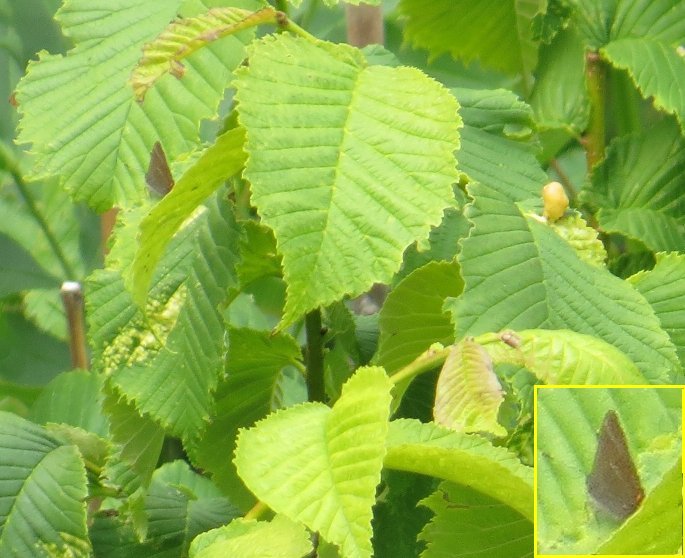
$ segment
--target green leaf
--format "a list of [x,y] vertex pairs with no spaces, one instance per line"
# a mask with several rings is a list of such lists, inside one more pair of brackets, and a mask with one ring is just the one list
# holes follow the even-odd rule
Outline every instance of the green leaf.
[[[449,208],[445,210],[441,224],[431,230],[428,240],[428,246],[419,246],[418,243],[412,245],[405,251],[403,264],[401,269],[394,278],[394,286],[412,272],[432,261],[453,261],[460,248],[460,240],[467,236],[470,226],[462,211],[455,208]],[[459,198],[466,197],[459,191]]]
[[[605,388],[585,389],[552,388],[539,391],[537,415],[537,452],[538,498],[537,517],[539,552],[544,553],[556,548],[567,553],[594,554],[602,543],[615,533],[619,525],[595,510],[587,492],[586,480],[592,468],[597,446],[597,431],[607,411],[613,408],[618,414],[646,496],[645,501],[631,518],[633,529],[646,522],[653,524],[654,518],[651,514],[662,505],[656,502],[648,506],[648,502],[656,500],[654,493],[680,458],[681,389]],[[662,520],[668,524],[682,519],[682,510],[671,505]],[[644,546],[630,549],[639,555],[652,539],[650,535],[640,540]],[[679,532],[672,537],[678,539],[677,545],[683,541]]]
[[[572,10],[572,20],[575,26],[578,30],[586,46],[594,50],[605,44],[609,41],[611,30],[611,25],[615,18],[615,14],[617,6],[621,0],[574,0],[570,2],[561,1]],[[629,2],[621,2],[625,5]]]
[[626,70],[644,98],[652,97],[655,107],[675,115],[682,129],[685,125],[685,61],[681,53],[682,45],[685,40],[685,4],[668,0],[639,0],[632,2],[619,2],[612,30],[611,42],[600,50],[602,56],[614,66]]
[[31,289],[43,287],[45,288],[57,286],[59,282],[39,265],[31,254],[10,237],[0,233],[0,252],[4,255],[0,263],[0,298],[4,298],[11,294]]
[[186,462],[177,460],[163,465],[155,471],[149,488],[145,497],[145,513],[147,517],[147,537],[150,542],[178,547],[177,557],[185,555],[193,538],[203,532],[227,523],[238,515],[238,511],[219,491],[209,480],[193,472]]
[[[462,107],[461,112],[465,124],[459,153],[460,169],[472,181],[476,181],[506,189],[509,197],[519,200],[537,196],[548,179],[546,173],[542,171],[536,157],[538,146],[531,140],[532,132],[535,127],[534,115],[530,107],[518,99],[512,92],[500,89],[496,90],[477,90],[455,89],[453,91]],[[464,248],[469,243],[464,242]]]
[[360,368],[345,385],[341,396],[332,409],[320,403],[308,403],[280,411],[259,422],[254,428],[241,431],[238,440],[235,461],[240,476],[256,496],[276,512],[302,522],[329,542],[339,545],[344,557],[371,557],[371,520],[376,488],[379,483],[388,425],[391,383],[383,370],[377,367]]
[[514,454],[501,447],[495,447],[486,439],[477,435],[454,432],[433,423],[423,423],[413,419],[400,419],[391,422],[387,442],[387,454],[383,464],[388,468],[428,475],[468,486],[509,506],[532,522],[533,516],[533,469],[523,466]]
[[427,476],[386,469],[383,473],[383,490],[374,508],[374,519],[373,523],[374,535],[373,541],[374,547],[374,555],[379,558],[391,558],[401,556],[418,556],[424,547],[423,543],[417,540],[417,536],[430,517],[430,512],[425,508],[418,505],[421,500],[429,495],[435,488],[437,481]]
[[623,39],[612,42],[601,50],[602,54],[612,65],[627,71],[644,98],[652,97],[656,108],[675,115],[681,128],[685,128],[685,60],[678,50],[679,46],[673,46],[656,41],[641,39]]
[[636,274],[628,280],[645,298],[651,305],[663,328],[667,332],[677,351],[680,362],[685,362],[685,283],[683,279],[685,275],[685,256],[677,254],[657,254],[657,262],[652,270]]
[[102,411],[103,397],[102,393],[104,377],[98,374],[84,371],[72,371],[61,374],[47,384],[31,409],[30,420],[44,425],[49,422],[69,424],[104,437],[108,436],[108,423]]
[[173,554],[167,549],[155,547],[149,543],[140,543],[131,524],[123,522],[120,517],[113,517],[100,513],[95,516],[89,531],[94,551],[94,555],[98,558],[172,558]]
[[116,453],[112,455],[103,475],[103,483],[127,494],[131,494],[142,485],[147,485],[158,462],[164,438],[164,433],[160,427],[150,419],[139,414],[133,404],[121,400],[110,392],[104,403],[110,424],[111,439],[119,445]]
[[[0,201],[0,232],[12,239],[23,248],[43,269],[46,274],[54,278],[53,284],[44,286],[57,288],[63,280],[81,280],[85,272],[85,255],[79,234],[99,234],[99,228],[90,226],[77,207],[70,201],[67,193],[52,181],[24,184],[24,196],[10,195],[11,189],[4,189],[5,194]],[[39,219],[45,222],[44,228],[40,225]],[[28,207],[33,206],[34,214]]]
[[[674,349],[648,302],[628,284],[603,269],[583,262],[566,242],[550,227],[524,208],[527,204],[515,204],[511,191],[489,179],[493,186],[473,185],[471,191],[475,199],[466,216],[475,222],[471,235],[464,243],[460,258],[465,284],[464,294],[449,305],[454,313],[458,338],[467,333],[472,335],[506,328],[519,329],[537,328],[552,329],[568,329],[600,338],[618,348],[636,364],[645,378],[654,383],[669,383],[680,368]],[[539,204],[539,199],[533,198],[529,205]]]
[[35,176],[60,175],[66,188],[79,200],[85,200],[99,212],[114,205],[128,206],[141,199],[145,191],[143,176],[148,165],[150,151],[155,141],[160,141],[171,159],[194,148],[198,142],[199,121],[215,114],[233,69],[244,59],[244,45],[240,38],[232,36],[210,45],[185,60],[186,72],[182,81],[171,77],[160,81],[141,106],[136,102],[126,81],[139,58],[141,46],[159,33],[178,12],[190,16],[178,0],[152,0],[141,5],[138,0],[121,0],[114,5],[106,0],[73,0],[64,5],[57,14],[64,33],[73,40],[75,47],[65,56],[42,53],[38,62],[32,62],[17,90],[17,97],[22,117],[18,142],[31,144],[36,157]]
[[172,239],[155,273],[144,311],[137,308],[121,277],[123,270],[130,268],[132,255],[130,247],[135,245],[139,222],[147,209],[143,206],[134,210],[120,213],[115,233],[115,241],[107,259],[107,268],[93,273],[88,279],[86,286],[86,311],[90,344],[93,349],[93,364],[111,374],[120,367],[142,362],[156,355],[161,347],[161,342],[175,324],[179,311],[179,291],[187,278],[194,259],[197,257],[195,240],[201,227],[206,226],[206,214],[196,215]]
[[531,522],[509,507],[497,500],[462,485],[444,482],[435,493],[420,503],[428,507],[435,515],[420,534],[420,538],[426,542],[427,549],[421,554],[421,558],[468,557],[476,555],[487,556],[505,556],[513,558],[532,558],[533,528]]
[[218,188],[222,182],[236,173],[241,169],[245,158],[242,148],[244,141],[243,129],[235,128],[219,136],[214,144],[205,150],[199,158],[183,175],[170,192],[158,203],[154,206],[141,222],[138,246],[132,266],[130,279],[133,298],[141,307],[144,303],[148,288],[156,266],[164,250],[172,236],[182,224],[202,202]]
[[427,49],[433,59],[445,52],[449,52],[454,58],[468,63],[478,59],[483,66],[517,74],[528,73],[535,67],[537,59],[537,46],[532,38],[531,22],[534,16],[541,11],[544,3],[538,0],[488,0],[475,3],[467,0],[436,0],[427,4],[419,0],[401,0],[399,10],[408,20],[405,28],[406,40],[416,47]]
[[156,38],[143,48],[143,57],[133,71],[130,81],[137,99],[141,102],[149,89],[166,73],[170,73],[180,79],[185,73],[185,67],[180,61],[214,41],[239,32],[262,23],[276,23],[276,11],[272,8],[264,8],[256,12],[232,7],[212,9],[195,17],[179,19],[173,22]]
[[200,535],[192,543],[189,554],[189,558],[222,558],[228,556],[239,556],[243,558],[301,558],[312,551],[312,544],[304,526],[296,524],[283,515],[277,515],[271,522],[264,522],[239,518],[227,525]]
[[[224,325],[219,307],[227,298],[227,290],[236,283],[237,243],[238,231],[230,203],[216,195],[208,204],[206,219],[193,245],[195,254],[190,274],[181,290],[182,307],[161,351],[148,364],[137,364],[117,370],[112,379],[118,390],[129,400],[134,401],[139,411],[145,414],[185,440],[189,440],[199,435],[204,428],[212,403],[212,393],[216,388],[223,363],[222,356],[224,337]],[[184,397],[184,405],[178,405],[178,397]]]
[[[541,380],[550,385],[560,385],[605,384],[609,385],[632,384],[645,384],[645,378],[632,361],[615,347],[597,338],[567,330],[547,330],[539,329],[515,332],[491,333],[476,337],[476,341],[486,349],[496,364],[512,364],[527,368]],[[505,335],[514,339],[513,346],[504,341]]]
[[66,342],[68,338],[67,321],[63,303],[61,299],[59,288],[53,288],[51,289],[35,289],[25,294],[24,299],[24,308],[26,317],[32,320],[36,325],[56,338]]
[[88,540],[86,522],[86,473],[79,453],[75,446],[62,446],[42,428],[12,414],[0,412],[0,446],[3,456],[0,465],[0,556],[11,558],[48,557],[48,547],[65,552],[71,552],[70,556],[85,557],[90,555],[90,544]]
[[504,399],[502,388],[494,372],[493,364],[487,352],[478,344],[472,340],[464,339],[452,348],[442,368],[436,388],[434,415],[436,423],[459,432],[488,432],[498,436],[506,436],[506,429],[497,420],[499,409]]
[[393,373],[409,363],[436,342],[447,345],[453,342],[454,338],[453,326],[442,308],[446,297],[457,297],[461,292],[463,285],[457,264],[450,262],[432,262],[406,276],[389,294],[381,310],[379,319],[380,333],[378,350],[374,362],[384,367],[389,373]]
[[597,215],[602,230],[608,233],[618,233],[642,241],[651,251],[685,250],[685,217],[679,206],[683,187],[681,177],[685,169],[685,143],[677,126],[671,120],[666,120],[646,131],[621,137],[613,141],[607,149],[606,159],[594,169],[591,185],[582,191],[583,198],[599,208]]
[[457,179],[453,152],[458,146],[458,104],[446,90],[414,68],[368,66],[361,52],[348,45],[313,42],[283,34],[262,39],[249,48],[250,67],[241,70],[236,84],[239,118],[247,133],[245,178],[251,183],[252,199],[265,224],[273,229],[281,253],[288,296],[280,328],[284,328],[313,308],[330,304],[347,294],[358,295],[376,282],[388,282],[401,264],[403,250],[412,242],[427,237],[431,226],[440,223],[443,209],[452,203],[452,185]]
[[578,137],[586,128],[589,116],[589,102],[587,96],[585,81],[584,46],[573,29],[567,29],[558,34],[549,46],[541,49],[540,61],[536,70],[536,82],[529,100],[539,126],[546,129],[563,129],[573,136]]
[[[299,346],[292,337],[283,333],[272,335],[268,332],[231,328],[229,332],[226,378],[220,383],[217,389],[211,422],[203,434],[189,449],[194,463],[212,473],[214,482],[238,505],[247,510],[254,502],[254,498],[245,488],[237,474],[234,464],[225,456],[233,453],[238,429],[251,426],[280,406],[274,404],[286,367],[300,367],[301,353]],[[225,449],[220,452],[216,450],[220,447]]]

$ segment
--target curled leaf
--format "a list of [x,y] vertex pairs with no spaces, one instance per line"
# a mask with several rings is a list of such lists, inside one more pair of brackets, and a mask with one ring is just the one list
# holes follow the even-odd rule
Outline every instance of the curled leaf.
[[502,389],[494,372],[492,360],[485,349],[471,339],[465,339],[454,347],[445,361],[437,383],[434,416],[436,422],[451,429],[464,432],[489,432],[498,436],[506,435],[506,431],[497,421],[499,408],[504,398]]

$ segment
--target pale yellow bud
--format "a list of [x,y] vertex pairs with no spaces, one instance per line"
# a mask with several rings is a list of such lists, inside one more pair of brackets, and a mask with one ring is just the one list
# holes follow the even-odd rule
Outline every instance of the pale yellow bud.
[[544,207],[543,216],[550,221],[555,221],[562,217],[569,206],[569,200],[562,185],[558,182],[554,181],[545,185],[542,191],[542,195]]

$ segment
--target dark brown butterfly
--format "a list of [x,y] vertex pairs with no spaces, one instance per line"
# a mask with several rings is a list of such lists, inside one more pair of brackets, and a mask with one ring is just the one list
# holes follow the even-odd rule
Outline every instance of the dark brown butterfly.
[[150,162],[145,177],[146,182],[151,190],[163,197],[172,189],[174,182],[167,160],[165,153],[159,141],[156,141],[150,155]]
[[641,485],[637,470],[629,451],[626,437],[615,411],[609,409],[605,416],[598,437],[598,445],[592,470],[587,479],[587,490],[599,507],[606,511],[617,520],[624,520],[635,512],[644,498],[644,491]]

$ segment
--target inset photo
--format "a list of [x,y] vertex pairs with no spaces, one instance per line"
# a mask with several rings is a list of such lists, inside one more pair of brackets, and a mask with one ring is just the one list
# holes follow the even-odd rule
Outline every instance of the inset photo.
[[557,555],[578,555],[679,556],[683,554],[683,495],[682,428],[683,386],[536,386],[535,470],[536,494],[535,528],[536,556]]

